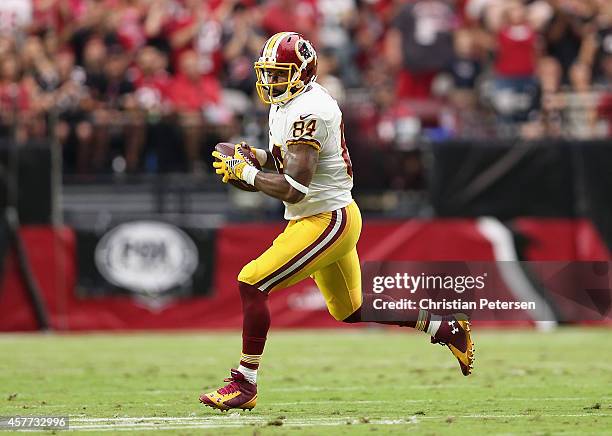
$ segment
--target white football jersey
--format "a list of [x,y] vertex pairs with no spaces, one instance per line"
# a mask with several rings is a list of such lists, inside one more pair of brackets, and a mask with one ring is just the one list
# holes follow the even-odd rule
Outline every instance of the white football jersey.
[[297,143],[311,144],[319,153],[318,163],[306,196],[296,204],[285,203],[285,219],[293,220],[339,209],[346,206],[352,202],[351,190],[353,186],[352,167],[347,147],[344,138],[342,115],[337,103],[321,85],[312,82],[307,90],[285,104],[271,106],[269,117],[269,148],[274,158],[277,169],[282,172],[283,157],[291,145]]

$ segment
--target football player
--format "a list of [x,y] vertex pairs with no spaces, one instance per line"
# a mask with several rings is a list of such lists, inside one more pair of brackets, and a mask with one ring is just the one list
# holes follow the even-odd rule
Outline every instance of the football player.
[[[317,56],[312,44],[296,32],[281,32],[268,39],[254,67],[257,75],[256,89],[262,101],[271,105],[269,116],[269,150],[252,149],[242,144],[237,144],[234,156],[227,156],[215,151],[215,169],[225,182],[231,179],[242,180],[268,195],[283,201],[288,225],[267,250],[244,267],[237,278],[243,312],[242,352],[238,369],[232,369],[226,386],[200,396],[200,401],[206,405],[223,410],[234,409],[253,409],[257,400],[257,375],[270,323],[268,303],[269,294],[289,287],[309,277],[313,278],[324,297],[330,314],[337,320],[350,323],[363,321],[360,308],[362,303],[360,266],[356,246],[362,227],[360,211],[352,197],[353,169],[344,136],[342,114],[335,100],[316,82]],[[430,334],[433,342],[446,344],[458,360],[463,374],[468,375],[472,369],[473,351],[469,322],[456,316],[439,317],[418,309],[411,318],[413,322],[388,323],[416,328]],[[257,169],[247,161],[255,158],[269,172]]]

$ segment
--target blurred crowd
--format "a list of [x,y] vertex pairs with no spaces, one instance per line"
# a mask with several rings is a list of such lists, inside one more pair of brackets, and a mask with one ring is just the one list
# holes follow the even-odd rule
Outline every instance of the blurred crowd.
[[[196,173],[207,171],[211,143],[242,138],[257,146],[266,146],[267,111],[256,97],[252,65],[267,37],[279,31],[294,30],[303,33],[316,46],[319,57],[318,79],[342,104],[354,147],[413,149],[424,140],[513,137],[536,139],[545,137],[588,139],[612,136],[612,0],[0,0],[0,135],[21,142],[51,137],[63,147],[65,170],[79,173],[189,170]],[[409,159],[400,165],[417,166],[421,163]]]

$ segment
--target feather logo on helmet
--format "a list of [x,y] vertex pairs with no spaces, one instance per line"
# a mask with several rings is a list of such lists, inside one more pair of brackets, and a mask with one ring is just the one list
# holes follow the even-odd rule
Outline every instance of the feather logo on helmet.
[[300,39],[296,40],[296,53],[298,57],[301,61],[306,63],[311,62],[315,55],[314,49],[311,44],[308,40]]

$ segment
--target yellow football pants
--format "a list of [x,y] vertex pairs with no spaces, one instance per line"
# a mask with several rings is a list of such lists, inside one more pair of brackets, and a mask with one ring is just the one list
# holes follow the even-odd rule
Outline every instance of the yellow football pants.
[[362,227],[361,215],[356,203],[353,202],[344,208],[337,210],[323,213],[297,220],[290,221],[285,229],[273,242],[272,246],[242,269],[238,277],[239,281],[252,285],[265,292],[272,292],[289,287],[309,277],[314,279],[326,302],[330,314],[337,320],[343,320],[360,307],[362,302],[361,289],[361,272],[356,246]]

